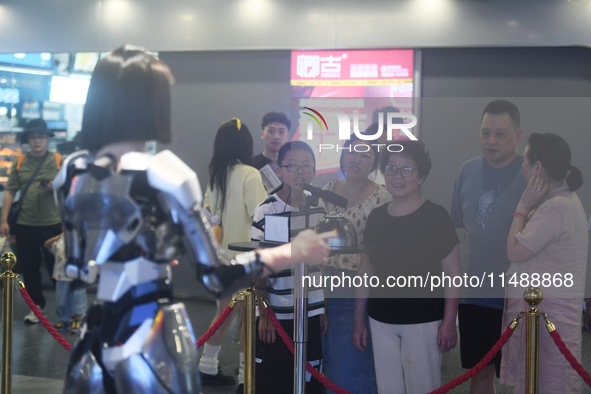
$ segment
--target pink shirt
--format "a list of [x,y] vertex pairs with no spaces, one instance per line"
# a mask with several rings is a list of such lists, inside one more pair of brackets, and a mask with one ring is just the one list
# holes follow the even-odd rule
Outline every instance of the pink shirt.
[[[537,286],[542,290],[544,298],[538,307],[539,311],[547,313],[549,318],[556,326],[565,343],[577,358],[581,361],[582,338],[581,334],[582,322],[582,302],[584,293],[587,259],[588,240],[586,215],[578,196],[565,185],[550,192],[539,206],[531,213],[530,218],[521,232],[516,235],[517,240],[524,246],[535,253],[528,261],[511,264],[507,272],[505,287],[506,296],[502,331],[506,328],[517,314],[529,308],[523,299],[524,285],[531,282],[534,275],[539,275],[541,283]],[[540,318],[540,338],[539,385],[540,393],[575,393],[581,390],[581,380],[560,353],[547,332],[544,320]],[[525,321],[522,320],[503,350],[501,369],[501,383],[514,386],[515,392],[524,392],[525,355],[526,351],[525,336]],[[523,278],[523,282],[515,286],[506,282],[515,276],[518,282]]]

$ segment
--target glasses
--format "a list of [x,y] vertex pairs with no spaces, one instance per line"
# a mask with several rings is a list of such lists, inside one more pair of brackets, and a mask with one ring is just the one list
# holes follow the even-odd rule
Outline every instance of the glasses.
[[293,164],[289,164],[287,165],[283,165],[279,166],[282,168],[286,168],[289,172],[295,173],[301,169],[303,173],[309,174],[315,171],[315,167],[313,165],[307,164],[303,165]]
[[355,158],[360,158],[360,160],[366,161],[370,161],[374,160],[374,156],[372,154],[363,152],[347,152],[346,150],[345,155],[346,157]]
[[396,166],[390,165],[386,165],[384,171],[384,175],[393,176],[395,176],[398,171],[400,171],[401,176],[406,177],[410,177],[413,173],[415,168],[411,167],[407,167],[397,168]]
[[29,134],[27,137],[27,139],[32,140],[43,140],[48,138],[48,135],[46,134]]

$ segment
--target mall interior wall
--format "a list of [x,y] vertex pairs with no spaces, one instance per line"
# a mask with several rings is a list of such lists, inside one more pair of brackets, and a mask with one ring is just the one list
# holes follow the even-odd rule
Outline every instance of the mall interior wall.
[[[481,113],[487,102],[496,98],[508,98],[516,102],[522,111],[522,125],[525,135],[521,150],[529,132],[553,132],[564,136],[573,149],[574,164],[583,169],[591,169],[591,155],[587,154],[586,148],[591,145],[589,136],[591,93],[591,51],[587,48],[575,47],[561,48],[549,47],[545,48],[490,48],[422,49],[420,136],[430,150],[435,166],[423,189],[430,198],[448,207],[455,174],[462,161],[479,154],[478,135]],[[208,178],[207,166],[211,155],[214,135],[221,122],[232,117],[239,117],[249,126],[255,140],[255,153],[263,148],[258,137],[262,115],[271,110],[290,112],[289,51],[242,51],[206,52],[166,52],[161,55],[171,68],[176,80],[173,90],[173,126],[175,138],[170,147],[196,170],[204,187]],[[591,214],[591,179],[579,192],[587,210]]]
[[[422,57],[420,123],[420,137],[429,149],[434,166],[423,188],[426,197],[449,208],[454,178],[461,163],[470,158],[479,155],[479,127],[483,108],[490,100],[504,98],[514,101],[521,110],[524,139],[519,145],[522,152],[529,132],[552,132],[562,135],[573,149],[573,164],[581,168],[586,182],[578,192],[587,213],[591,215],[591,156],[587,153],[591,142],[590,132],[591,118],[591,50],[581,47],[545,47],[541,48],[429,48],[421,49]],[[255,139],[255,153],[263,148],[257,137],[262,115],[269,110],[290,112],[289,62],[290,51],[274,51],[164,52],[160,55],[169,64],[177,80],[173,88],[173,124],[175,139],[169,147],[196,170],[204,187],[208,179],[207,167],[211,154],[215,132],[222,121],[238,115],[249,127]],[[184,294],[194,291],[192,276],[187,273],[176,284],[176,289]]]
[[274,0],[230,0],[222,1],[200,0],[1,0],[0,5],[0,50],[4,52],[44,52],[108,51],[126,42],[141,45],[156,51],[216,51],[266,49],[296,49],[420,47],[559,46],[572,45],[590,45],[589,20],[591,16],[591,3],[587,0],[370,0],[302,0],[296,1]]

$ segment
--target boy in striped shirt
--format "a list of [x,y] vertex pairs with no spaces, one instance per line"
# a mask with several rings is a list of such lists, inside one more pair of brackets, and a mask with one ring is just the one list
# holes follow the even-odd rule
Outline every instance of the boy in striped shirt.
[[[313,150],[304,141],[291,141],[282,146],[279,152],[277,174],[283,183],[282,189],[269,197],[256,208],[253,216],[252,239],[263,240],[264,221],[265,215],[277,214],[297,211],[304,205],[305,195],[302,186],[311,182],[315,174],[315,158]],[[265,310],[260,310],[257,322],[256,363],[256,393],[276,393],[291,392],[293,388],[293,356],[278,336]],[[294,278],[292,270],[285,270],[271,275],[268,279],[258,283],[257,287],[268,295],[270,305],[286,332],[293,338],[294,301],[293,294]],[[308,294],[308,330],[307,359],[316,368],[321,370],[323,356],[322,352],[321,335],[326,331],[326,318],[324,312],[324,296],[322,288],[310,288]],[[324,393],[322,385],[307,373],[306,378],[306,394]],[[310,267],[309,276],[321,275],[321,271],[316,267]]]

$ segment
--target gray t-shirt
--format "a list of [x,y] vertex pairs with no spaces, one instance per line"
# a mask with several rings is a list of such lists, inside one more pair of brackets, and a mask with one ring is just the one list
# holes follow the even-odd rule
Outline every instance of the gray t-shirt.
[[450,215],[456,228],[465,228],[464,241],[464,259],[467,275],[477,275],[481,280],[485,276],[482,287],[473,287],[463,288],[461,303],[474,304],[499,309],[503,308],[504,289],[498,276],[505,272],[509,265],[506,253],[507,236],[512,222],[512,215],[527,183],[520,171],[522,160],[521,155],[504,168],[494,168],[487,164],[486,157],[482,156],[466,161],[461,167],[455,181]]

